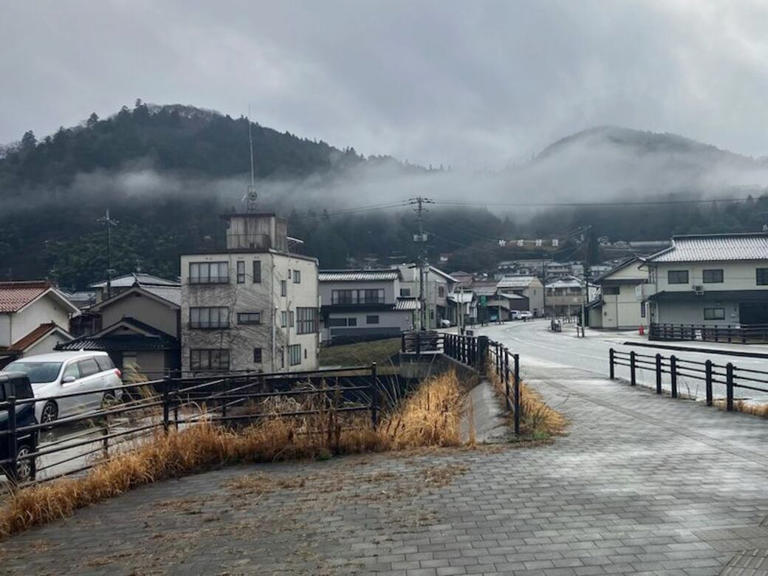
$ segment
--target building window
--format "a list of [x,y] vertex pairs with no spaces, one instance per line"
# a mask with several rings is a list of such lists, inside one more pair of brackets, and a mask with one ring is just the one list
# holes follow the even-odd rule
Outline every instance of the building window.
[[206,284],[229,283],[228,262],[191,262],[189,265],[189,284]]
[[237,320],[238,324],[261,324],[261,312],[241,312],[237,314]]
[[410,288],[401,288],[400,291],[400,296],[403,297],[409,297],[411,296],[411,292]]
[[296,311],[297,313],[297,334],[305,334],[316,333],[318,330],[318,317],[316,308],[302,307],[298,307]]
[[620,291],[620,287],[618,286],[604,286],[602,290],[604,295],[619,295]]
[[347,318],[347,326],[350,327],[356,327],[357,325],[357,319],[355,318]]
[[261,261],[254,259],[252,269],[253,267],[252,273],[253,279],[253,283],[261,283]]
[[288,319],[287,315],[287,311],[281,311],[280,314],[280,326],[283,328],[287,327]]
[[225,349],[190,349],[190,369],[194,371],[201,370],[229,370],[229,350]]
[[725,308],[704,308],[704,320],[725,320]]
[[189,310],[189,322],[190,328],[207,329],[229,328],[229,309],[226,307],[191,307]]
[[280,368],[285,368],[285,357],[284,348],[282,347],[278,347],[276,353],[280,364]]
[[445,296],[445,288],[443,285],[439,285],[438,288],[438,297],[440,298],[444,298]]
[[280,283],[280,288],[282,298],[287,296],[287,281],[285,280],[281,280]]
[[253,362],[256,364],[261,364],[262,362],[262,349],[260,348],[254,348],[253,351]]
[[346,327],[347,325],[347,319],[345,318],[328,318],[328,319],[327,323],[328,327]]
[[379,324],[379,315],[369,315],[367,316],[366,317],[366,324]]
[[768,268],[756,268],[756,285],[768,285]]
[[640,307],[640,314],[641,318],[646,318],[646,304],[645,302],[641,302]]
[[296,344],[288,346],[289,361],[290,366],[295,366],[301,364],[301,344]]
[[688,284],[689,280],[689,274],[687,270],[668,270],[668,284]]
[[294,311],[290,311],[288,312],[289,320],[289,327],[293,328],[295,324],[295,313]]
[[301,283],[301,274],[300,270],[294,270],[293,273],[293,283],[297,284]]
[[703,269],[703,283],[724,283],[724,273],[723,269]]
[[245,261],[237,261],[236,265],[237,283],[241,284],[245,283]]
[[377,304],[384,303],[384,289],[361,289],[357,290],[349,289],[343,289],[341,290],[332,290],[332,304]]

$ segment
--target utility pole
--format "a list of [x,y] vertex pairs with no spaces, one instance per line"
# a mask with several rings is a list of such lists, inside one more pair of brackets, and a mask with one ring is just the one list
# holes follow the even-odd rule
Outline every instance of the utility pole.
[[113,272],[111,262],[111,229],[118,225],[118,221],[111,218],[109,210],[107,207],[104,217],[99,218],[97,222],[105,224],[107,232],[107,286],[107,299],[111,298],[111,277]]
[[423,229],[423,214],[425,210],[424,204],[433,204],[435,202],[425,197],[419,196],[414,198],[409,199],[408,204],[416,207],[418,230],[418,234],[414,234],[414,241],[420,245],[418,256],[419,278],[420,330],[426,330],[427,326],[427,312],[425,294],[426,269],[427,265],[426,243],[428,238]]
[[590,270],[591,248],[591,225],[587,225],[584,230],[584,249],[583,274],[583,292],[581,306],[581,324],[582,338],[585,338],[586,318],[586,308],[589,301],[589,280]]

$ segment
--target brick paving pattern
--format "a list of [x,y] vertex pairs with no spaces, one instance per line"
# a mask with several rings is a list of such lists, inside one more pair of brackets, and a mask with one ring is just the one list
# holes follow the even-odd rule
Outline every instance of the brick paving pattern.
[[77,513],[74,517],[19,535],[0,544],[0,574],[403,574],[407,576],[447,576],[457,574],[507,574],[559,576],[614,574],[673,575],[766,574],[768,542],[768,453],[768,422],[757,418],[720,412],[688,401],[676,401],[621,384],[593,378],[574,369],[532,368],[523,376],[571,421],[569,435],[546,447],[430,451],[416,454],[357,456],[312,463],[263,465],[232,468],[149,486]]

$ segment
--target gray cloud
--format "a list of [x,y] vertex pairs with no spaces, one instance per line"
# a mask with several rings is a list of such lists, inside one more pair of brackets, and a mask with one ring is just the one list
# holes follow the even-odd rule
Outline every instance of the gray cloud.
[[239,116],[252,104],[254,118],[263,124],[371,154],[388,153],[414,162],[452,165],[465,168],[497,168],[528,157],[556,138],[593,125],[611,124],[677,133],[750,155],[768,154],[768,108],[764,103],[768,85],[765,63],[768,59],[768,3],[747,0],[699,2],[672,0],[609,2],[602,0],[569,1],[471,2],[434,0],[246,2],[128,0],[3,2],[0,23],[0,79],[0,143],[17,139],[29,128],[42,135],[85,118],[93,111],[105,115],[138,98],[157,103],[190,103]]

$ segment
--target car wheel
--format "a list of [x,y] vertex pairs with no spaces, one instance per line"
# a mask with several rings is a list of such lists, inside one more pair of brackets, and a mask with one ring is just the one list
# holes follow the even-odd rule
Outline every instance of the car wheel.
[[28,458],[28,456],[34,452],[31,446],[27,444],[23,444],[18,447],[17,452],[16,479],[15,477],[16,483],[23,483],[35,480],[36,469],[35,460],[34,458]]
[[55,421],[58,416],[58,408],[55,402],[47,401],[43,407],[40,420],[41,420],[41,424],[45,423],[49,423]]

